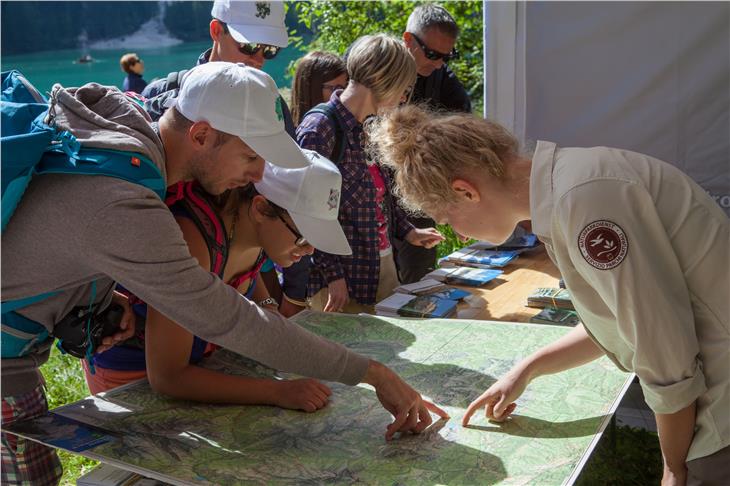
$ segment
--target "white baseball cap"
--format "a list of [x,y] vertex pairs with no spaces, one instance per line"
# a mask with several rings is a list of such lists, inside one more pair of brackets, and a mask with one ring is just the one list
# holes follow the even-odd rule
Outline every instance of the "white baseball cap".
[[267,163],[262,180],[255,184],[256,190],[273,203],[287,210],[302,236],[315,248],[324,252],[337,255],[351,255],[352,251],[338,220],[341,186],[341,174],[333,163],[314,151],[302,149],[310,162],[306,167],[294,169],[283,168]]
[[209,62],[195,67],[184,75],[177,97],[170,100],[169,106],[175,106],[178,111],[190,121],[207,121],[214,129],[239,137],[259,155],[269,162],[279,166],[295,168],[309,165],[309,161],[294,140],[286,133],[283,118],[282,100],[274,80],[264,72],[241,63]]
[[211,11],[212,17],[226,23],[232,37],[239,43],[256,43],[284,47],[288,46],[288,36],[285,24],[285,14],[283,2],[216,0]]

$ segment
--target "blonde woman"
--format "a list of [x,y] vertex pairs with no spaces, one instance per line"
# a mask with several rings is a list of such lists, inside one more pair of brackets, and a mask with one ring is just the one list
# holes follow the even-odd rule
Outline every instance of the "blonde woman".
[[638,374],[647,402],[655,413],[664,462],[663,484],[726,484],[730,474],[730,307],[726,304],[730,289],[730,221],[706,192],[676,168],[646,155],[610,148],[560,148],[550,142],[539,142],[533,156],[521,155],[516,139],[499,125],[467,115],[436,115],[413,106],[396,110],[370,129],[373,151],[394,167],[398,190],[408,205],[421,208],[440,222],[450,224],[458,233],[491,241],[504,241],[519,221],[531,218],[533,231],[541,238],[570,291],[583,323],[557,342],[524,359],[469,406],[462,423],[468,424],[473,413],[484,406],[487,418],[503,420],[515,410],[515,401],[534,378],[584,364],[606,354],[621,368]]
[[318,310],[354,313],[373,312],[373,304],[389,295],[399,283],[393,256],[392,238],[404,239],[414,245],[431,247],[444,238],[433,228],[423,229],[414,228],[406,219],[404,213],[391,198],[388,174],[382,171],[376,161],[368,159],[365,154],[363,139],[363,123],[367,118],[394,108],[408,99],[416,77],[416,63],[402,41],[386,35],[380,34],[360,38],[352,45],[347,60],[348,84],[344,90],[335,91],[321,112],[311,112],[305,116],[297,130],[297,141],[301,147],[314,150],[336,163],[342,175],[342,194],[339,219],[353,252],[352,256],[337,256],[315,250],[314,264],[309,283],[312,307]]

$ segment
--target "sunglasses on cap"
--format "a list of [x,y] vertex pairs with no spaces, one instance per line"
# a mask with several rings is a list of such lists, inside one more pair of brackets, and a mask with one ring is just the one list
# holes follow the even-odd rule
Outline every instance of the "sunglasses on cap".
[[243,54],[247,55],[252,56],[262,50],[264,59],[269,60],[274,59],[281,49],[280,47],[271,45],[252,43],[242,43],[238,45],[238,50]]
[[278,218],[282,221],[287,228],[296,238],[294,243],[296,247],[303,247],[309,245],[308,240],[304,237],[286,221],[280,213],[277,213]]
[[423,52],[426,58],[430,60],[436,60],[443,59],[443,62],[449,62],[450,60],[458,58],[458,51],[454,48],[450,53],[444,54],[429,48],[426,45],[416,34],[411,33],[411,35],[416,41]]

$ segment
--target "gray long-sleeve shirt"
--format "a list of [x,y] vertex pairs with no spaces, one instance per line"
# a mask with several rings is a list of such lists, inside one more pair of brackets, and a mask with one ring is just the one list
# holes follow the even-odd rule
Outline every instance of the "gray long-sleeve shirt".
[[[91,282],[97,278],[97,301],[108,300],[114,281],[119,282],[158,310],[196,335],[280,370],[351,384],[361,381],[368,364],[367,358],[349,351],[342,346],[314,335],[278,315],[262,310],[200,266],[190,254],[179,227],[163,202],[151,191],[139,185],[105,176],[43,175],[33,180],[2,236],[2,300],[7,301],[60,289],[60,294],[18,311],[23,315],[46,326],[49,330],[75,306],[89,304]],[[54,87],[56,122],[60,128],[69,129],[87,145],[119,148],[131,145],[163,167],[161,144],[142,111],[115,89],[92,84],[74,91]],[[47,360],[48,351],[46,347],[27,357],[2,360],[2,396],[17,395],[33,389],[39,382],[38,366]]]

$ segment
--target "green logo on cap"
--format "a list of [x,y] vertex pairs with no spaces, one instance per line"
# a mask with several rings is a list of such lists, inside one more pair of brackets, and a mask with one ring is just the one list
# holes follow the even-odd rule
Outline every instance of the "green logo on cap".
[[282,101],[281,96],[280,96],[276,98],[275,106],[275,110],[278,121],[282,121],[284,117],[283,114]]
[[266,18],[270,13],[271,11],[270,6],[270,2],[256,2],[257,13],[256,16],[262,19]]

